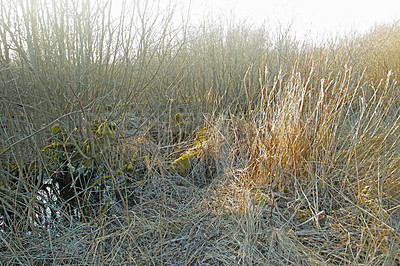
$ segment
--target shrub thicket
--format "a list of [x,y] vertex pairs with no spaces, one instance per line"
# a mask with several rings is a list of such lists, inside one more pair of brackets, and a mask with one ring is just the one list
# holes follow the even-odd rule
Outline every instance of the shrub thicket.
[[399,123],[399,37],[398,23],[376,27],[365,35],[320,45],[298,41],[286,30],[273,31],[266,26],[254,27],[244,22],[208,20],[196,25],[184,17],[176,27],[177,14],[172,4],[167,10],[150,1],[135,1],[124,4],[118,17],[112,13],[112,1],[1,1],[0,16],[0,139],[1,261],[6,264],[169,264],[321,264],[334,263],[395,264],[400,262],[399,201],[400,177],[398,171],[400,160]]

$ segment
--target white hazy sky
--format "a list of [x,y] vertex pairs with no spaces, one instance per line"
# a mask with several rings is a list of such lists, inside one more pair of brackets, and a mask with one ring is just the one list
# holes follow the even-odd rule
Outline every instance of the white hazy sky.
[[[292,29],[301,39],[306,34],[314,38],[321,38],[323,34],[327,35],[339,33],[340,34],[347,32],[356,30],[360,32],[364,32],[377,23],[388,22],[392,22],[400,18],[400,0],[178,0],[178,3],[183,6],[191,5],[192,17],[200,19],[206,10],[211,11],[213,15],[217,17],[225,12],[232,13],[239,19],[246,19],[255,24],[260,24],[266,21],[269,25],[274,26],[279,22],[285,25],[292,22]],[[169,0],[160,0],[165,4]]]

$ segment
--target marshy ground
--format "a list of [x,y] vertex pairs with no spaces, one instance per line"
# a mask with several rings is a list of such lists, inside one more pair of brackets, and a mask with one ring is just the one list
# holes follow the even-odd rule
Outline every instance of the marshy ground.
[[59,3],[2,1],[0,25],[0,164],[0,198],[1,202],[0,261],[6,265],[98,265],[315,265],[338,264],[395,265],[400,263],[400,156],[399,23],[377,26],[365,35],[328,41],[324,43],[299,42],[286,31],[252,27],[243,22],[204,21],[202,25],[193,25],[184,19],[179,27],[171,25],[174,11],[150,12],[138,4],[123,10],[118,21],[109,17],[110,2],[98,2],[95,6],[77,1]]

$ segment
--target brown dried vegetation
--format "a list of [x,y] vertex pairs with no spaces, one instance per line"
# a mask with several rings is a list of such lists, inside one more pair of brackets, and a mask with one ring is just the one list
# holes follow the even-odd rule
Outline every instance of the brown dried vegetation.
[[255,29],[243,23],[206,21],[199,28],[185,20],[181,28],[170,24],[174,10],[158,10],[148,1],[122,10],[120,20],[112,20],[107,14],[111,7],[107,1],[94,6],[87,2],[3,1],[0,11],[0,127],[1,199],[0,262],[6,265],[71,264],[144,265],[302,265],[349,264],[392,265],[400,263],[400,149],[399,68],[398,25],[377,27],[366,35],[321,45],[297,42],[283,31],[274,35],[265,28]]

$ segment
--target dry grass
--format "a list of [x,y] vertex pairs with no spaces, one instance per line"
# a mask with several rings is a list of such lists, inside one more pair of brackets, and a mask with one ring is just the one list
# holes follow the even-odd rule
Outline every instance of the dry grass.
[[[174,10],[151,12],[150,1],[122,10],[121,20],[114,21],[106,15],[110,7],[106,1],[96,8],[87,3],[35,5],[31,2],[1,2],[0,44],[0,126],[1,198],[0,262],[6,265],[96,265],[100,264],[115,265],[315,265],[338,264],[393,265],[400,263],[400,176],[398,170],[400,162],[400,121],[398,71],[397,24],[379,27],[367,35],[322,46],[296,43],[284,30],[275,36],[263,28],[255,29],[243,23],[205,22],[199,28],[184,20],[182,27],[174,28],[170,23]],[[185,169],[179,172],[171,163],[186,154]],[[387,57],[371,57],[385,52]],[[378,40],[383,33],[385,44]],[[55,11],[59,16],[48,16]]]
[[364,36],[360,37],[356,40],[356,43],[359,48],[360,58],[361,64],[366,67],[367,73],[376,84],[380,83],[382,78],[387,72],[391,71],[395,78],[399,81],[399,60],[400,58],[397,51],[400,47],[400,43],[399,39],[400,35],[399,21],[388,24],[375,26],[370,32]]

